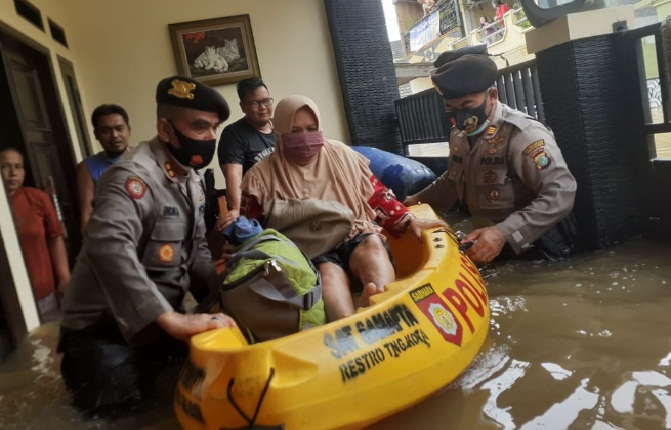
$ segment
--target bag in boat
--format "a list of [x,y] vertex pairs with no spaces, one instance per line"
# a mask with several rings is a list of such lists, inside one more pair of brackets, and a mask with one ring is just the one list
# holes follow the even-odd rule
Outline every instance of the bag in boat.
[[[247,338],[251,343],[282,337],[315,326],[324,324],[326,319],[322,297],[321,279],[317,270],[293,242],[276,230],[267,229],[237,247],[232,259],[227,262],[225,271],[218,278],[219,290],[218,299],[219,309],[233,317]],[[217,311],[216,307],[209,307],[208,312]]]
[[308,199],[271,200],[264,206],[265,226],[281,231],[289,238],[310,258],[332,251],[349,236],[354,220],[354,214],[349,208],[337,202],[306,198]]

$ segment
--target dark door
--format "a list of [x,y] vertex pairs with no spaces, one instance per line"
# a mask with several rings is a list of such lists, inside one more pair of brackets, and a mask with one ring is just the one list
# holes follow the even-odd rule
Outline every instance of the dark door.
[[651,239],[667,241],[671,241],[671,199],[666,198],[671,184],[671,103],[668,74],[669,65],[664,56],[664,38],[667,45],[671,46],[671,29],[664,29],[659,23],[637,29],[626,31],[622,34],[622,65],[624,74],[622,96],[628,99],[628,104],[626,123],[632,145],[636,145],[641,185],[640,196],[644,219],[644,234]]
[[93,154],[87,130],[87,118],[84,112],[73,66],[69,61],[59,56],[59,63],[61,73],[67,93],[72,115],[74,121],[81,152],[83,159]]
[[80,246],[79,219],[74,197],[76,193],[76,184],[75,161],[65,129],[54,85],[47,55],[6,36],[0,36],[0,51],[4,68],[0,72],[3,85],[7,85],[16,117],[20,141],[6,142],[24,150],[28,159],[28,165],[26,184],[40,188],[47,192],[53,199],[66,231],[66,247],[72,264]]

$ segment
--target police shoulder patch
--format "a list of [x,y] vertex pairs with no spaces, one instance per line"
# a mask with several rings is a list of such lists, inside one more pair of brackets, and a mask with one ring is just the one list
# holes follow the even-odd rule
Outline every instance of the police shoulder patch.
[[546,151],[542,151],[534,157],[534,161],[536,165],[536,168],[539,170],[545,169],[547,167],[551,164],[551,160],[549,156],[544,152]]
[[533,155],[538,149],[543,147],[544,145],[544,141],[543,139],[539,139],[528,146],[522,151],[523,155],[532,156],[533,158]]
[[136,199],[140,199],[144,196],[146,189],[146,184],[140,178],[133,176],[129,176],[125,183],[125,188],[128,193],[132,198]]

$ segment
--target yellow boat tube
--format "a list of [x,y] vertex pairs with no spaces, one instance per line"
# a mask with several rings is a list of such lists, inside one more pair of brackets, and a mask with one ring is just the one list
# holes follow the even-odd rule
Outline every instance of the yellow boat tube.
[[[278,339],[249,345],[239,329],[218,329],[194,336],[191,341],[190,355],[181,372],[174,400],[175,411],[182,428],[190,430],[256,429],[355,429],[364,427],[417,403],[456,378],[477,355],[487,335],[490,315],[488,292],[473,262],[458,251],[458,243],[453,233],[442,229],[429,229],[424,232],[422,244],[410,235],[388,241],[396,262],[398,280],[386,286],[386,292],[371,297],[371,306],[361,309],[353,316]],[[426,204],[410,208],[418,217],[435,218],[434,212]]]

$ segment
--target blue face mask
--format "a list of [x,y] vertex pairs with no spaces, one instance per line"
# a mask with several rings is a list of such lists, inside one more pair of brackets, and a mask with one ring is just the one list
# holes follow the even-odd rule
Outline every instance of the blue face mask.
[[491,113],[491,108],[487,112],[488,98],[488,91],[482,104],[474,109],[458,110],[453,115],[455,120],[455,124],[458,129],[463,131],[466,136],[474,136],[484,131],[490,122],[489,117]]

